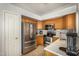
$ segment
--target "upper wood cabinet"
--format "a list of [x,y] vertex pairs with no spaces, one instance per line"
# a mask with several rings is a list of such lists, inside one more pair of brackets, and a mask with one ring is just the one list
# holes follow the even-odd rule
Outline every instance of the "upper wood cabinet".
[[42,21],[38,21],[37,24],[37,29],[43,29],[43,22]]
[[44,29],[45,25],[50,24],[55,24],[55,29],[63,29],[63,17],[59,17],[57,18],[44,20],[43,23],[43,27]]
[[55,24],[55,29],[75,29],[76,27],[76,14],[74,13],[70,14],[60,17],[56,18],[53,19],[53,18],[45,20],[42,22],[42,26],[44,29],[45,25],[50,24]]
[[76,14],[74,13],[70,14],[60,17],[56,18],[47,19],[43,21],[36,21],[35,19],[26,17],[23,17],[23,22],[28,22],[33,23],[37,25],[37,29],[44,29],[45,25],[50,24],[55,24],[55,29],[61,29],[59,30],[64,29],[75,29],[76,27]]
[[37,20],[29,17],[23,16],[22,17],[22,22],[33,23],[33,24],[37,24]]
[[74,13],[72,14],[70,14],[64,17],[66,17],[64,24],[65,22],[66,28],[67,29],[75,29],[76,27],[76,16],[75,18],[76,14]]

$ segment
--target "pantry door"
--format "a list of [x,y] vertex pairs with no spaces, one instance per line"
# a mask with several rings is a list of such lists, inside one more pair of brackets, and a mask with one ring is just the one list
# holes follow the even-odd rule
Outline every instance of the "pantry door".
[[21,24],[19,16],[15,14],[8,13],[4,13],[5,24],[4,28],[5,26],[5,54],[11,56],[16,56],[21,55],[21,29],[20,31]]

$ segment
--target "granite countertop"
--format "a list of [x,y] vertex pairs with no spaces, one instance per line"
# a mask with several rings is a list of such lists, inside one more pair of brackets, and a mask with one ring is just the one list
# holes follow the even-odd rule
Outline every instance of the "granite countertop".
[[66,40],[62,40],[58,39],[57,40],[46,47],[43,49],[45,50],[55,54],[59,56],[66,56],[68,55],[64,52],[60,50],[59,51],[59,47],[66,47]]

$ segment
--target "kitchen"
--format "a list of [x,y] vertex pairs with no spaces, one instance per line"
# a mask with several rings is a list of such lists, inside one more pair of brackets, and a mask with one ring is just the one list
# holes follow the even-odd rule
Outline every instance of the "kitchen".
[[[59,45],[56,45],[59,46],[60,46],[64,44],[63,48],[64,46],[67,47],[64,45],[67,45],[66,39],[67,40],[66,34],[68,29],[76,29],[76,24],[75,26],[76,19],[75,21],[76,17],[76,13],[70,13],[72,14],[67,14],[67,15],[55,18],[48,19],[41,21],[37,21],[34,19],[27,17],[21,17],[23,18],[23,22],[35,24],[36,26],[35,27],[37,28],[35,28],[37,32],[36,33],[36,47],[38,47],[40,45],[46,47],[44,48],[45,52],[44,51],[45,55],[50,56],[50,54],[51,53],[51,55],[55,55],[54,53],[49,52],[53,49],[53,51],[51,52],[56,52],[54,50],[59,50],[58,51],[58,52],[62,52],[61,53],[56,55],[60,55],[67,55],[65,53],[60,50],[56,49],[54,49],[56,46],[54,45],[59,44],[59,42],[63,44]],[[52,37],[51,35],[52,39],[49,38],[47,41],[46,38],[43,36],[47,35],[47,31],[51,29],[55,29],[53,30],[57,33],[54,35],[53,33]],[[30,31],[28,30],[26,33],[27,33]],[[47,26],[49,27],[51,28],[47,28]],[[33,47],[32,51],[34,49]],[[27,53],[25,52],[24,52],[25,54]],[[50,32],[49,34],[51,34]],[[26,37],[28,37],[27,35]],[[30,47],[29,49],[31,49]],[[27,49],[26,50],[27,52]]]
[[[54,3],[49,4],[48,2],[47,4],[45,3],[34,4],[20,3],[21,4],[15,3],[8,4],[10,3],[6,4],[0,4],[0,12],[1,10],[0,14],[1,24],[3,26],[0,26],[1,27],[0,40],[0,47],[1,45],[0,51],[0,55],[3,56],[3,55],[6,56],[18,56],[16,55],[21,56],[69,56],[65,53],[67,52],[71,52],[69,53],[73,54],[77,55],[79,53],[73,52],[75,53],[71,53],[75,50],[79,48],[78,43],[79,41],[75,42],[76,40],[77,34],[79,33],[79,27],[78,22],[79,24],[78,15],[77,4],[73,3],[72,4],[68,3],[67,4],[57,3],[54,4]],[[72,35],[68,34],[68,32],[72,34],[74,35]],[[76,42],[77,44],[77,48],[76,47]],[[73,51],[70,51],[72,49]],[[72,40],[70,40],[71,38]],[[74,38],[75,40],[73,40]],[[70,50],[68,50],[69,48]],[[75,33],[76,32],[78,33]]]

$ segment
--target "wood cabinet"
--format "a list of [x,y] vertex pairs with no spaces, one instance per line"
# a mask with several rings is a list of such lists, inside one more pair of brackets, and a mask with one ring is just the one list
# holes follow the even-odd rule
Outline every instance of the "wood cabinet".
[[[76,14],[74,13],[70,14],[68,14],[64,16],[56,18],[47,19],[43,21],[42,22],[41,20],[42,24],[43,25],[39,26],[40,28],[42,26],[43,29],[45,26],[45,25],[50,24],[55,24],[55,29],[75,29],[76,27]],[[41,24],[41,23],[40,22],[40,24]],[[38,25],[39,25],[39,24],[38,23]]]
[[44,45],[44,42],[43,35],[40,35],[36,36],[36,43],[37,47],[39,45]]
[[66,24],[66,29],[75,29],[76,27],[76,19],[75,14],[76,13],[67,15],[65,20],[66,20],[65,26]]
[[43,25],[42,21],[38,21],[37,24],[37,29],[43,29]]
[[26,16],[22,16],[22,22],[23,22],[31,23],[37,25],[37,20]]
[[63,17],[59,17],[57,18],[56,18],[52,19],[54,18],[48,19],[43,21],[43,27],[44,29],[45,25],[50,24],[55,24],[55,29],[63,29]]

